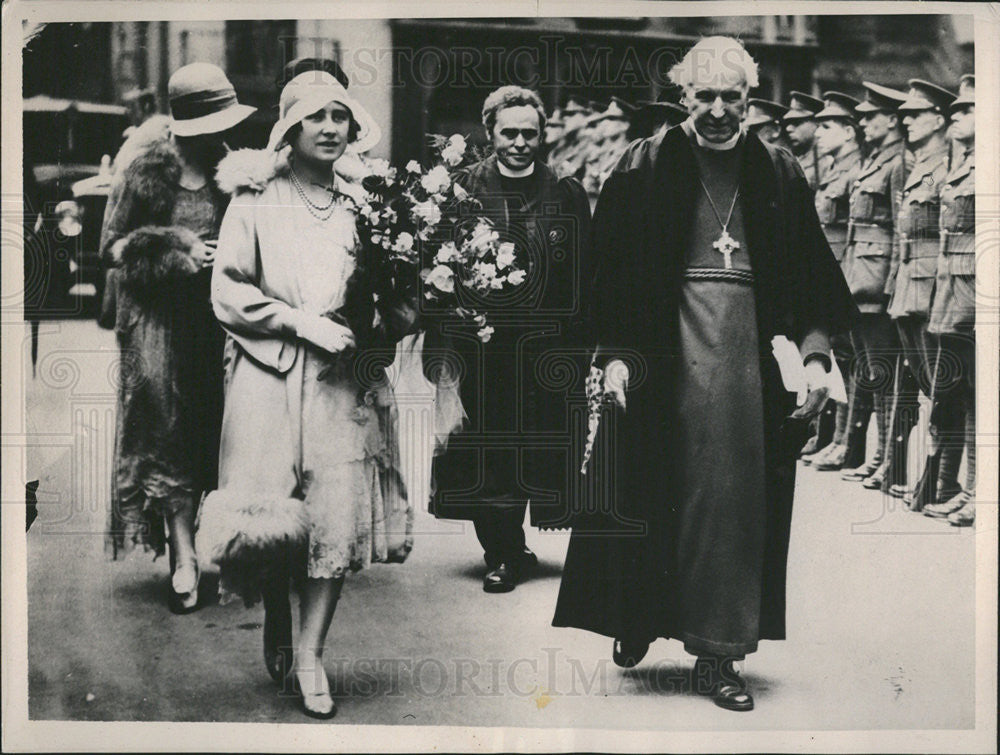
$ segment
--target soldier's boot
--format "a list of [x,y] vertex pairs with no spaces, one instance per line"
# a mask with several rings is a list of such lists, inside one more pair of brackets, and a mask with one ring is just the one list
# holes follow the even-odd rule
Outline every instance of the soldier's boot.
[[[885,457],[885,449],[888,430],[887,423],[887,398],[880,393],[876,392],[872,395],[873,403],[873,410],[876,422],[877,444],[873,455],[867,462],[857,467],[845,469],[841,478],[850,481],[863,481],[875,474],[883,465]],[[881,483],[873,486],[878,488]]]

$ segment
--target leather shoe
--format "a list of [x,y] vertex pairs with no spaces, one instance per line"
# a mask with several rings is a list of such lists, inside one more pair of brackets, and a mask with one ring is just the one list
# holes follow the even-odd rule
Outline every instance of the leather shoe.
[[841,469],[844,464],[848,449],[846,445],[837,445],[834,449],[822,458],[813,461],[813,468],[820,471],[833,471]]
[[949,515],[947,519],[951,525],[962,527],[973,526],[975,522],[975,504],[971,499],[966,505]]
[[513,565],[506,562],[503,562],[485,575],[483,585],[483,590],[488,593],[504,593],[509,592],[515,589],[517,582],[517,575],[516,570]]
[[848,481],[861,481],[866,479],[875,473],[881,466],[881,461],[876,457],[862,466],[851,469],[844,470],[841,475],[841,479]]
[[642,660],[648,651],[650,644],[649,642],[634,641],[621,639],[615,639],[613,645],[612,661],[618,666],[624,668],[633,668]]
[[927,504],[922,510],[924,515],[933,518],[947,518],[969,503],[969,498],[963,491],[942,503],[937,503]]
[[905,499],[908,495],[912,495],[911,489],[902,484],[894,484],[889,487],[888,494],[894,498]]
[[819,438],[818,434],[810,437],[799,453],[799,459],[813,454],[819,450]]
[[814,464],[822,460],[823,459],[836,448],[836,444],[832,443],[812,454],[802,457],[803,463],[807,465]]
[[538,566],[539,560],[536,554],[527,547],[525,547],[519,555],[520,565],[521,569],[532,569]]
[[884,461],[873,473],[862,481],[863,488],[874,490],[882,488],[888,471],[888,462]]
[[[754,710],[754,701],[745,680],[738,674],[731,662],[709,657],[698,657],[694,672],[697,693],[705,695],[711,695],[715,704],[725,709],[739,712]],[[708,684],[703,684],[707,676]]]

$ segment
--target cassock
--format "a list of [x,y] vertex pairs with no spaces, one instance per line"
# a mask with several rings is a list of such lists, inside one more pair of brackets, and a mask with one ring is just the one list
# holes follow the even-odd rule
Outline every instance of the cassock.
[[[629,639],[678,638],[692,654],[739,656],[756,650],[758,640],[784,638],[785,578],[796,455],[808,432],[807,420],[791,419],[796,397],[784,388],[770,343],[779,333],[798,343],[804,357],[829,355],[829,335],[847,331],[858,313],[820,226],[808,183],[793,156],[746,133],[729,152],[699,148],[688,124],[634,145],[605,185],[594,218],[594,253],[597,266],[592,293],[591,329],[598,346],[598,364],[620,357],[631,367],[626,410],[610,409],[604,415],[589,473],[599,494],[577,510],[553,624]],[[727,260],[717,244],[724,228],[738,245]]]

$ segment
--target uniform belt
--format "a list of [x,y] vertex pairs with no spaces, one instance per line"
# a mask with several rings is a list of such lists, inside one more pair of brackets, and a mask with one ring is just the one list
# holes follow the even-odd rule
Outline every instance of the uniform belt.
[[847,240],[847,226],[839,223],[830,223],[821,225],[828,242],[833,241],[841,242]]
[[908,261],[911,259],[935,257],[940,253],[940,240],[937,238],[928,238],[914,239],[902,237],[899,239],[902,261]]
[[892,243],[893,238],[892,231],[877,225],[863,224],[852,223],[849,227],[848,234],[848,243],[855,241],[889,245]]
[[970,232],[953,232],[942,229],[940,232],[940,253],[970,253],[974,251],[975,234]]

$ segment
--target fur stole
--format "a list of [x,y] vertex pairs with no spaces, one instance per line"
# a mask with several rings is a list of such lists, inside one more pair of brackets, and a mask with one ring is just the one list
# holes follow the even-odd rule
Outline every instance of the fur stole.
[[[242,192],[260,193],[270,181],[279,176],[287,176],[290,170],[289,158],[290,147],[278,151],[247,149],[242,149],[231,152],[221,160],[215,176],[216,184],[221,191],[231,195]],[[334,165],[335,172],[341,180],[341,189],[359,204],[364,198],[366,193],[361,185],[362,179],[371,174],[372,170],[364,157],[347,150]]]

